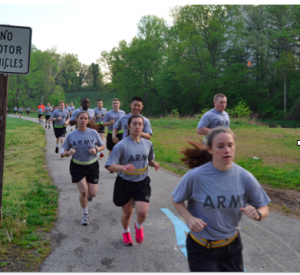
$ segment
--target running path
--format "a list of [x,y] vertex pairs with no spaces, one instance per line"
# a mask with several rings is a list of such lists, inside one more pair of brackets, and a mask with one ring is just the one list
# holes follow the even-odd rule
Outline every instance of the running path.
[[[180,179],[178,175],[162,170],[154,173],[154,169],[150,169],[149,174],[151,179],[152,193],[149,212],[145,224],[145,242],[139,246],[135,241],[134,222],[137,218],[134,212],[130,227],[134,244],[131,248],[123,245],[120,219],[121,209],[115,207],[112,201],[112,197],[115,174],[110,174],[104,167],[108,151],[104,151],[105,157],[100,161],[100,180],[98,194],[89,205],[90,222],[89,226],[80,226],[82,213],[78,199],[79,195],[76,185],[71,183],[71,178],[69,172],[69,158],[60,159],[59,154],[55,154],[55,140],[51,124],[51,130],[46,129],[47,151],[46,158],[50,175],[60,194],[59,203],[58,221],[51,233],[53,249],[41,267],[41,272],[99,272],[103,271],[114,272],[185,272],[189,271],[186,257],[181,250],[179,233],[185,234],[183,230],[184,224],[171,203],[171,194]],[[299,235],[300,221],[281,216],[271,212],[269,216],[262,224],[243,217],[241,233],[244,249],[244,266],[248,272],[300,272],[300,240]],[[174,222],[165,213],[171,211],[179,219],[175,231]],[[36,122],[38,118],[30,118],[22,117]]]

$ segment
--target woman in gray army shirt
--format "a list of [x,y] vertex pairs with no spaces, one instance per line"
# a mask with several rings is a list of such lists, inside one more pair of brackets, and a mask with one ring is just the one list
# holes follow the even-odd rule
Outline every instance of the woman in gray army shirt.
[[80,194],[79,199],[83,213],[81,224],[84,225],[89,225],[88,206],[88,201],[91,201],[96,195],[98,190],[99,172],[99,163],[97,159],[97,153],[101,151],[105,148],[101,139],[97,132],[93,129],[87,128],[93,126],[89,124],[89,113],[82,111],[78,113],[76,120],[78,127],[76,130],[69,133],[63,145],[64,151],[64,156],[72,156],[70,163],[70,173],[72,178],[72,182],[77,184]]
[[135,224],[135,235],[137,243],[142,243],[144,239],[143,227],[142,224],[146,219],[149,207],[149,202],[151,194],[150,179],[148,175],[148,166],[154,167],[157,172],[159,168],[159,164],[154,161],[154,155],[152,143],[148,140],[141,138],[142,131],[144,127],[143,122],[143,117],[139,115],[132,115],[128,120],[127,128],[128,126],[129,135],[116,144],[105,165],[106,168],[111,172],[119,172],[115,182],[113,198],[115,205],[122,208],[123,213],[121,217],[123,240],[124,245],[130,246],[133,244],[130,233],[129,226],[133,210],[133,199],[135,202],[135,207],[137,215],[137,221]]
[[[243,212],[247,217],[257,221],[263,221],[268,215],[269,212],[267,204],[271,201],[261,186],[252,174],[233,162],[235,151],[235,146],[233,134],[230,130],[223,127],[218,127],[213,129],[208,133],[207,140],[207,147],[199,142],[188,142],[196,148],[187,148],[182,151],[184,155],[183,161],[192,169],[185,174],[172,194],[174,206],[178,212],[186,221],[190,231],[187,237],[187,247],[189,267],[191,271],[211,271],[215,272],[224,271],[243,271],[242,245],[239,233],[239,223]],[[189,201],[187,207],[183,204],[185,200]]]

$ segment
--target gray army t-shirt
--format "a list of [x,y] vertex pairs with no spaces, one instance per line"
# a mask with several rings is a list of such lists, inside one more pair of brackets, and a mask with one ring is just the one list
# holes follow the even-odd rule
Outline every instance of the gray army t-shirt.
[[227,128],[231,127],[230,126],[230,121],[228,113],[224,111],[222,112],[217,111],[216,109],[213,109],[205,113],[199,122],[197,128],[201,128],[205,127],[211,129],[220,126]]
[[19,108],[15,107],[13,109],[16,113],[18,109]]
[[43,109],[41,108],[38,109],[38,114],[43,114]]
[[[151,141],[141,138],[140,142],[136,142],[129,136],[128,136],[115,145],[111,153],[106,162],[105,167],[107,167],[113,164],[121,165],[132,164],[135,168],[135,170],[141,169],[149,165],[149,161],[155,159],[153,148]],[[136,182],[144,180],[148,174],[148,170],[144,173],[139,175],[134,175],[126,174],[122,172],[118,172],[119,176],[126,180]]]
[[[103,122],[106,112],[107,114],[107,110],[106,108],[98,109],[100,108],[95,108],[94,110],[95,112],[95,123],[99,123]],[[100,117],[96,117],[98,115],[101,114],[101,116]]]
[[[105,116],[103,122],[110,122],[113,118],[115,121],[115,123],[118,121],[121,116],[125,115],[125,112],[123,110],[115,111],[113,109],[109,111],[108,111]],[[108,124],[107,128],[110,134],[111,132],[112,134],[113,128],[113,124],[109,125]]]
[[63,124],[65,124],[66,120],[68,120],[70,116],[69,117],[69,112],[64,109],[62,112],[60,109],[55,109],[57,110],[53,111],[50,118],[57,118],[61,116],[61,119],[57,120],[55,120],[55,124],[54,127],[56,128],[58,128],[67,127]]
[[174,201],[178,203],[188,200],[188,204],[187,209],[193,216],[201,219],[207,224],[201,232],[193,232],[193,234],[208,240],[220,240],[232,236],[239,227],[239,222],[244,214],[240,209],[245,207],[247,203],[257,208],[267,205],[271,201],[266,193],[253,175],[245,169],[234,163],[228,171],[221,171],[217,169],[210,162],[198,167],[192,169],[185,174],[172,194]]
[[44,109],[45,116],[46,115],[51,115],[52,109],[52,107],[50,106],[48,107],[47,105]]
[[75,106],[68,106],[69,113],[73,113],[75,110]]
[[[113,127],[114,129],[118,129],[118,131],[123,130],[123,132],[122,139],[123,139],[128,136],[128,131],[127,126],[129,118],[133,115],[130,113],[128,114],[123,116],[119,118],[119,120],[115,123]],[[142,131],[142,132],[151,134],[152,136],[152,131],[150,121],[146,118],[142,116],[143,118],[144,123],[144,127]]]
[[89,116],[89,120],[91,121],[95,116],[95,113],[93,109],[88,108],[88,110],[86,111],[81,108],[76,109],[73,113],[72,112],[71,119],[69,120],[74,121],[75,119],[75,122],[78,114],[78,113],[83,111],[87,112]]
[[67,135],[62,147],[66,150],[68,151],[72,148],[76,150],[75,154],[72,157],[77,160],[80,161],[86,162],[94,159],[97,158],[97,154],[90,154],[88,149],[92,149],[103,145],[103,143],[98,133],[93,129],[87,128],[87,130],[85,131],[80,131],[77,129]]

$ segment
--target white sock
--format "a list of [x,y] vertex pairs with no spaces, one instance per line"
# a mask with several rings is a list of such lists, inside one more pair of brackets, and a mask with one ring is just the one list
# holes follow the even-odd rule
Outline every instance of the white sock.
[[139,224],[137,221],[136,223],[136,227],[137,229],[141,229],[142,228],[142,224]]
[[61,154],[63,154],[64,150],[64,148],[61,148]]
[[122,228],[122,233],[129,233],[130,231],[129,227],[126,229]]
[[88,214],[88,207],[84,208],[82,208],[83,214]]
[[59,147],[57,143],[56,145],[57,149]]

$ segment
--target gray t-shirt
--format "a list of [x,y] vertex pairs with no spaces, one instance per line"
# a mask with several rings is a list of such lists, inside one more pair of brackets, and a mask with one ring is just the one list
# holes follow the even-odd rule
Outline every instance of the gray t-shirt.
[[[106,112],[107,114],[107,109],[105,108],[99,109],[98,107],[94,109],[95,113],[95,119],[96,117],[95,123],[99,123],[103,122]],[[97,118],[96,116],[98,115],[101,114],[101,116]]]
[[61,119],[59,120],[55,120],[55,124],[54,127],[56,128],[58,128],[67,127],[63,124],[65,124],[66,120],[68,120],[70,116],[69,115],[68,111],[65,110],[65,108],[62,112],[60,109],[56,109],[58,110],[53,111],[50,118],[57,118],[61,116]]
[[69,113],[73,113],[75,110],[75,106],[68,106]]
[[[122,165],[131,164],[135,167],[135,171],[149,166],[149,161],[155,158],[153,148],[151,141],[141,138],[140,142],[136,142],[129,136],[128,136],[115,145],[111,153],[106,162],[105,167],[107,167],[113,164]],[[123,179],[135,182],[141,181],[145,179],[148,174],[147,170],[143,173],[138,175],[134,175],[128,174],[122,172],[118,172],[118,175]]]
[[87,128],[87,130],[85,131],[80,131],[77,129],[67,135],[62,147],[66,150],[68,151],[72,148],[76,150],[75,154],[72,157],[77,160],[80,161],[86,162],[94,159],[97,158],[97,154],[91,154],[89,153],[89,149],[95,148],[103,145],[103,143],[98,133],[93,129]]
[[38,114],[43,114],[43,109],[41,108],[38,109]]
[[21,112],[24,110],[21,108],[20,107],[18,111]]
[[[121,116],[125,115],[125,112],[123,110],[115,111],[113,109],[109,111],[108,111],[105,116],[103,122],[110,122],[113,118],[115,121],[115,123],[118,121]],[[113,128],[113,124],[109,125],[108,124],[107,128],[110,134],[111,132],[112,134]]]
[[13,108],[14,112],[17,112],[18,108],[16,107]]
[[243,168],[234,163],[229,170],[225,171],[218,170],[209,162],[199,167],[193,168],[184,175],[175,189],[172,194],[174,201],[178,203],[188,200],[188,204],[187,209],[193,216],[201,219],[207,224],[201,232],[191,232],[195,235],[208,240],[220,240],[232,236],[239,227],[239,222],[244,214],[240,209],[245,207],[247,203],[257,208],[267,205],[271,201],[261,186],[253,175]]
[[[113,128],[118,129],[118,131],[123,130],[123,134],[122,139],[123,139],[128,136],[128,132],[127,125],[128,121],[132,114],[130,113],[128,114],[123,116],[119,118],[119,120],[114,124]],[[143,118],[144,123],[144,127],[142,131],[142,132],[151,134],[152,136],[152,131],[150,121],[146,118],[142,116]]]
[[74,112],[73,112],[70,120],[73,121],[75,120],[75,122],[78,114],[79,113],[83,111],[87,112],[89,116],[89,120],[91,121],[95,116],[95,111],[92,109],[88,108],[88,110],[86,111],[81,108],[76,109]]
[[197,128],[201,128],[205,127],[211,129],[220,126],[227,128],[231,127],[230,126],[230,121],[228,113],[224,111],[222,112],[217,111],[216,109],[212,109],[204,114],[198,124]]
[[30,111],[30,108],[27,108],[27,111]]
[[46,115],[51,115],[52,109],[52,107],[50,106],[48,107],[47,105],[44,109],[45,116]]

